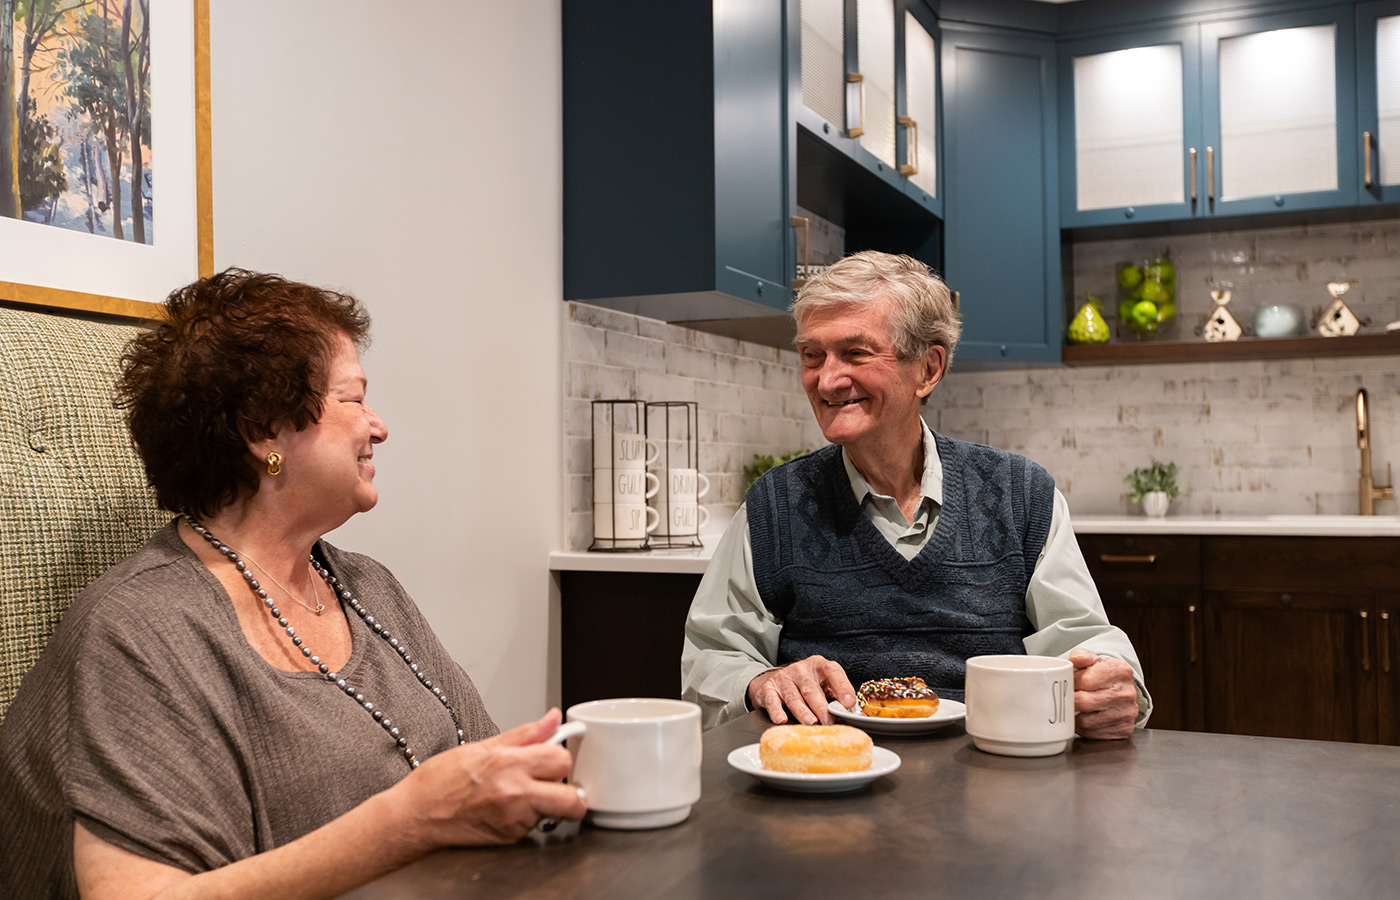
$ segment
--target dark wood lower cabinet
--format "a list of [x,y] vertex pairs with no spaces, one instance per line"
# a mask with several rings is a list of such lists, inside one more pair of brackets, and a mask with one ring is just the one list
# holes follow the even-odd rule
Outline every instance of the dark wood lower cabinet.
[[1248,735],[1400,744],[1400,661],[1396,655],[1395,617],[1400,614],[1400,540],[1389,538],[1329,538],[1126,535],[1078,535],[1111,621],[1126,631],[1138,650],[1155,707],[1150,726]]
[[1200,539],[1192,536],[1130,535],[1080,535],[1080,545],[1111,622],[1126,632],[1139,656],[1147,686],[1155,704],[1149,726],[1175,730],[1205,731],[1203,696],[1203,617],[1200,593]]
[[1207,593],[1212,622],[1205,677],[1213,692],[1207,708],[1207,729],[1214,732],[1325,740],[1376,742],[1378,738],[1375,665],[1368,657],[1370,598],[1348,593],[1220,591]]
[[564,707],[589,700],[622,697],[680,698],[680,664],[685,619],[701,576],[678,574],[595,572],[560,572],[561,606],[561,699]]

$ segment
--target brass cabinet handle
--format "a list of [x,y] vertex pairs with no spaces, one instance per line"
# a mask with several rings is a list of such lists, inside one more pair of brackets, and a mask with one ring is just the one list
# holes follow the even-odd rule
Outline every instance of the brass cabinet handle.
[[907,152],[906,156],[909,161],[899,166],[898,171],[902,174],[908,176],[918,173],[918,126],[916,120],[909,116],[898,116],[897,123],[909,129],[912,143],[912,152]]
[[1148,565],[1155,564],[1157,554],[1129,555],[1101,554],[1100,561],[1105,564],[1141,564]]
[[862,73],[847,73],[847,79],[848,83],[856,83],[858,86],[859,100],[859,116],[857,126],[848,130],[848,137],[854,138],[861,136],[864,132],[863,126],[865,95],[865,89],[863,77]]
[[1188,616],[1188,634],[1189,662],[1194,665],[1198,660],[1197,646],[1197,636],[1196,623],[1197,607],[1194,603],[1187,606]]
[[1390,616],[1388,610],[1381,610],[1380,615],[1380,628],[1379,641],[1382,673],[1387,673],[1391,671],[1388,629]]
[[1206,148],[1207,164],[1207,192],[1208,200],[1213,202],[1215,198],[1214,185],[1214,154],[1213,147],[1209,146]]
[[802,239],[800,256],[802,260],[801,270],[801,276],[793,279],[791,286],[793,290],[797,290],[804,286],[810,271],[810,220],[806,217],[793,215],[790,219],[790,227],[802,229]]
[[960,292],[956,290],[951,291],[951,296],[954,312],[960,312]]
[[1369,189],[1373,187],[1372,166],[1372,135],[1370,131],[1363,131],[1363,137],[1364,159],[1364,186]]
[[1362,651],[1361,666],[1363,671],[1370,672],[1370,661],[1369,612],[1362,610],[1359,614],[1361,619],[1362,631]]
[[1198,199],[1197,182],[1197,149],[1193,147],[1189,149],[1190,165],[1190,198],[1193,203]]

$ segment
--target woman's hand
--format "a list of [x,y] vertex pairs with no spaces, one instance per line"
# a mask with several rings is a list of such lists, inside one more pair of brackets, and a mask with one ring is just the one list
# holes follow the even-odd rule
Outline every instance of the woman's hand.
[[545,716],[488,739],[456,747],[430,758],[392,790],[402,792],[408,810],[416,811],[414,825],[429,846],[496,844],[513,842],[524,836],[542,816],[580,820],[588,807],[577,788],[561,782],[571,772],[572,758],[562,746],[541,744],[555,732],[563,716],[553,708]]

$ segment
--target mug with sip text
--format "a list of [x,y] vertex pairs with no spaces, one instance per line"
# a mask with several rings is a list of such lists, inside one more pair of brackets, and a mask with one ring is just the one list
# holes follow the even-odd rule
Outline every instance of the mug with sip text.
[[1075,736],[1073,665],[1069,660],[1054,657],[1015,655],[974,656],[967,660],[965,681],[966,729],[977,748],[990,753],[1011,756],[1050,756],[1066,751]]
[[585,702],[568,708],[565,722],[547,742],[556,744],[565,740],[574,760],[570,782],[584,789],[587,797],[589,821],[598,827],[629,830],[659,828],[684,822],[701,793],[700,773],[702,744],[699,706],[686,701],[648,698],[623,698]]
[[594,539],[642,541],[660,525],[660,516],[657,510],[644,505],[644,500],[626,503],[594,502]]

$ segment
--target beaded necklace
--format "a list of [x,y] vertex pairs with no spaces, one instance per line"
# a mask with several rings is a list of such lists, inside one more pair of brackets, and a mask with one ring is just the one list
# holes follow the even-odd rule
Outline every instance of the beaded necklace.
[[[319,673],[363,708],[391,737],[411,767],[415,769],[421,764],[400,729],[360,691],[334,672],[314,654],[281,613],[274,599],[264,590],[235,550],[217,539],[190,515],[185,513],[184,519],[195,532],[234,564],[248,585],[304,657],[317,667]],[[344,585],[312,555],[309,560],[316,573],[328,584],[332,593],[345,601],[373,632],[388,643],[404,661],[420,683],[442,703],[453,721],[459,744],[466,744],[464,732],[453,708],[439,686],[426,677],[405,646],[368,612]]]

